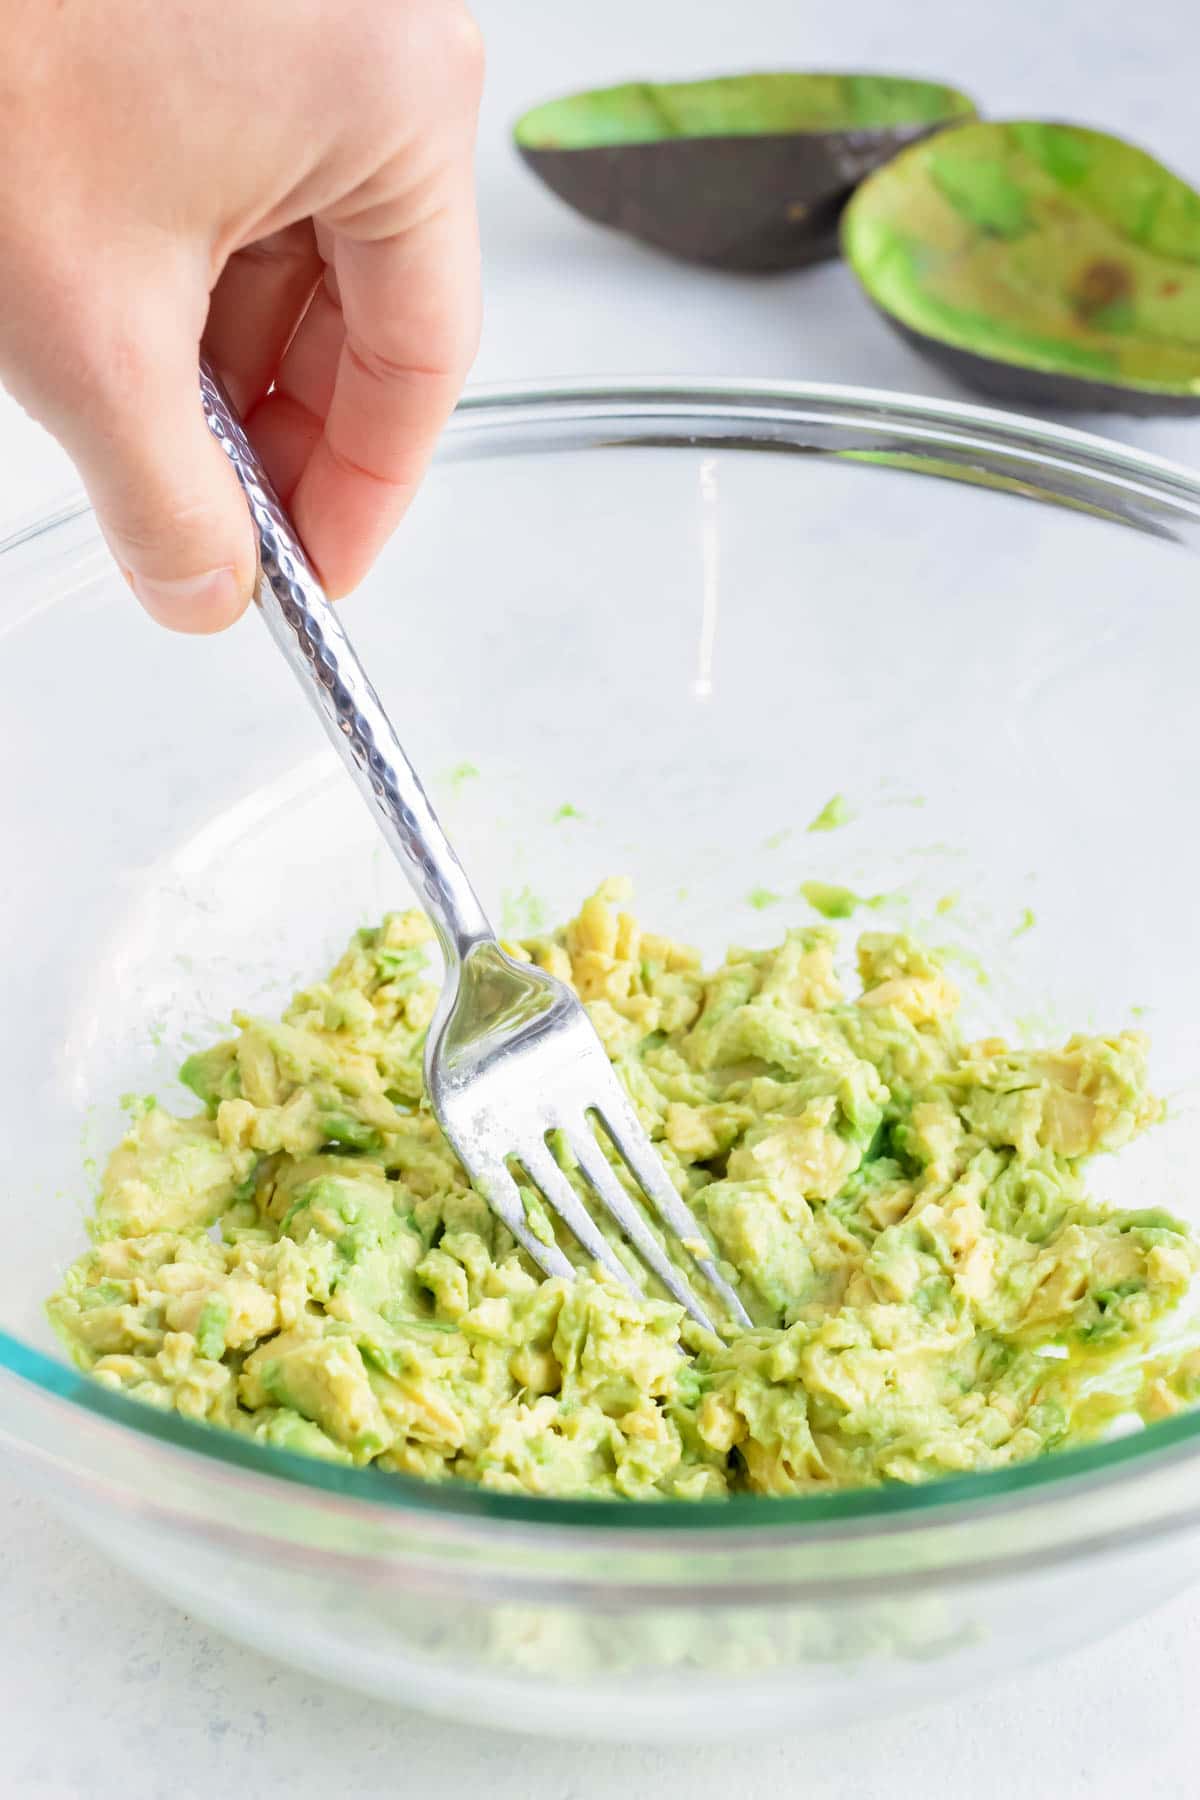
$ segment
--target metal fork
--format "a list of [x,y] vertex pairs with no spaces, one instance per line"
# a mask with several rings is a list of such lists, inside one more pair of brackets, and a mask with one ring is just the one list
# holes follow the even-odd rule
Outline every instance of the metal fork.
[[535,966],[517,961],[500,947],[490,923],[228,399],[216,374],[202,359],[200,381],[205,420],[231,461],[246,497],[258,537],[260,566],[255,598],[268,629],[299,679],[432,922],[445,960],[445,982],[425,1047],[426,1084],[434,1114],[473,1184],[538,1266],[548,1275],[572,1277],[578,1272],[559,1247],[533,1230],[512,1165],[517,1165],[590,1257],[636,1295],[639,1287],[569,1180],[548,1140],[566,1144],[592,1199],[609,1214],[638,1255],[693,1318],[711,1331],[718,1328],[678,1263],[668,1256],[594,1134],[597,1119],[644,1198],[738,1325],[751,1324],[739,1298],[714,1265],[698,1222],[673,1185],[621,1084],[581,1003],[568,987]]

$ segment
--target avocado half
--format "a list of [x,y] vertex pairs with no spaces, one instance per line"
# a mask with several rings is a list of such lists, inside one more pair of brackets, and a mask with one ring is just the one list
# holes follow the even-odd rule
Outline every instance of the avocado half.
[[1141,415],[1200,412],[1200,195],[1146,152],[1114,136],[1072,125],[1022,121],[966,123],[908,149],[865,181],[846,208],[840,229],[845,257],[872,302],[905,337],[972,387],[1007,400],[1057,407],[1118,410]]
[[837,222],[847,199],[862,178],[905,146],[949,123],[974,116],[973,102],[955,89],[929,81],[871,75],[774,72],[670,84],[638,82],[566,96],[535,107],[516,123],[513,139],[522,158],[558,196],[593,221],[621,230],[676,257],[733,270],[770,271],[795,267],[838,253]]

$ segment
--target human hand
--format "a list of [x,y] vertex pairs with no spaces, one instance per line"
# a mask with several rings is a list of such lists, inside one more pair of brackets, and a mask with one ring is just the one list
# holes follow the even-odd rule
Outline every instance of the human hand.
[[479,275],[471,160],[482,67],[478,32],[457,0],[75,0],[68,8],[34,0],[0,0],[7,50],[0,73],[5,142],[0,188],[0,375],[22,405],[56,435],[77,463],[111,550],[148,612],[180,631],[216,631],[239,616],[252,592],[257,554],[247,511],[232,471],[203,421],[196,373],[200,344],[224,380],[327,589],[338,596],[360,579],[408,504],[472,359],[478,335]]

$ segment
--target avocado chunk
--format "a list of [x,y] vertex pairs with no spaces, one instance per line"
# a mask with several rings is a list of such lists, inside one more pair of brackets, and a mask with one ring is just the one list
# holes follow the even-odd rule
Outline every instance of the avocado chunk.
[[1140,414],[1200,411],[1200,194],[1145,151],[1106,133],[1061,123],[974,121],[954,127],[906,150],[864,182],[842,216],[843,253],[871,301],[902,335],[970,386],[1009,401]]
[[555,193],[582,214],[677,257],[730,270],[771,272],[836,255],[838,216],[855,185],[897,151],[943,125],[974,116],[974,105],[963,93],[937,82],[882,75],[772,72],[679,83],[634,82],[558,98],[528,111],[515,125],[514,142],[523,159]]
[[[642,927],[625,906],[627,886],[610,880],[565,924],[519,946],[577,992],[708,1246],[735,1278],[754,1327],[718,1338],[697,1328],[652,1280],[631,1292],[596,1268],[533,1184],[522,1188],[533,1228],[574,1262],[573,1276],[545,1278],[469,1183],[429,1108],[387,1096],[420,1093],[423,1035],[437,988],[402,961],[428,929],[416,913],[356,934],[334,970],[295,996],[279,1022],[236,1013],[237,1040],[193,1058],[190,1077],[206,1108],[192,1119],[143,1103],[109,1162],[92,1221],[92,1245],[65,1271],[48,1313],[74,1364],[109,1389],[279,1448],[431,1481],[466,1480],[500,1491],[628,1499],[816,1492],[997,1468],[1093,1438],[1115,1418],[1160,1417],[1194,1402],[1200,1389],[1196,1323],[1180,1316],[1200,1264],[1200,1238],[1173,1215],[1154,1178],[1119,1209],[1091,1190],[1089,1160],[1123,1151],[1160,1119],[1143,1034],[1123,1029],[1036,1047],[968,1035],[938,949],[893,929],[847,935],[824,923],[791,929],[767,949],[735,947],[713,968],[688,946]],[[564,1139],[558,1166],[582,1202],[596,1204]],[[596,1208],[596,1225],[621,1255],[619,1228]]]

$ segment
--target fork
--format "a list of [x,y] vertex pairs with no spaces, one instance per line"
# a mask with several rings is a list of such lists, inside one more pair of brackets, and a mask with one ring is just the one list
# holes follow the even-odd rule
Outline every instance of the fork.
[[445,963],[444,986],[424,1047],[426,1087],[434,1115],[476,1189],[545,1275],[573,1278],[578,1272],[552,1236],[534,1229],[513,1166],[518,1167],[590,1258],[636,1296],[641,1290],[560,1165],[564,1145],[592,1200],[608,1214],[641,1260],[693,1319],[712,1332],[718,1329],[681,1266],[668,1255],[595,1134],[597,1120],[644,1200],[739,1326],[751,1324],[740,1299],[716,1268],[700,1225],[673,1185],[578,998],[563,982],[504,951],[410,763],[215,372],[202,358],[199,379],[206,422],[228,457],[244,492],[258,537],[260,567],[254,597],[272,637],[303,686],[432,923]]

